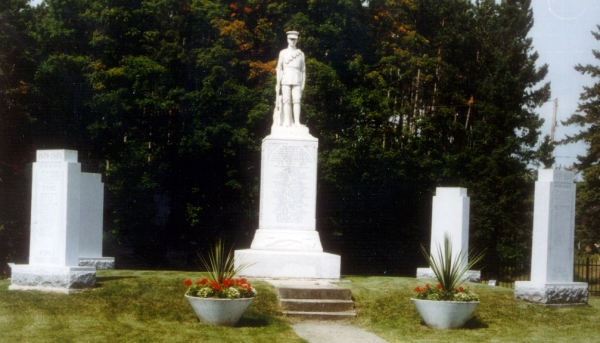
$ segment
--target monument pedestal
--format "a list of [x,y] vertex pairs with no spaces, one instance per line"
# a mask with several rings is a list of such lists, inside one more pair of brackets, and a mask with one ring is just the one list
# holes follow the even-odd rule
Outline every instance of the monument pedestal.
[[583,282],[548,283],[537,283],[529,281],[515,281],[514,297],[519,300],[547,305],[568,305],[572,306],[581,305],[587,305],[588,299],[588,284]]
[[[480,282],[481,280],[481,272],[478,270],[468,270],[465,274],[463,280],[464,278],[464,281],[476,282]],[[417,268],[417,274],[416,278],[423,278],[436,279],[436,278],[435,274],[431,268]]]
[[96,268],[92,267],[71,267],[47,266],[25,265],[12,265],[12,271],[11,284],[8,290],[36,290],[48,292],[55,292],[68,294],[71,293],[79,292],[83,289],[93,287],[96,281]]
[[88,257],[90,258],[83,257],[79,257],[78,267],[94,267],[98,270],[106,270],[115,269],[115,261],[114,257]]
[[246,250],[236,250],[235,255],[236,261],[243,263],[256,263],[242,271],[241,276],[259,278],[288,278],[311,279],[340,279],[340,271],[341,259],[339,255],[320,252],[284,251],[254,250],[248,249]]
[[272,134],[263,139],[261,155],[261,171],[259,227],[256,231],[250,250],[235,250],[236,265],[247,263],[252,265],[243,270],[241,275],[247,277],[271,278],[326,279],[340,279],[340,255],[324,253],[318,233],[315,228],[318,140],[310,135],[305,125],[295,127],[272,126]]

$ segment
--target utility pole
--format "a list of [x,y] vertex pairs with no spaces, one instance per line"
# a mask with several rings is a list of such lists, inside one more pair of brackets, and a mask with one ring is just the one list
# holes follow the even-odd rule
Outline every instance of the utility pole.
[[551,142],[554,143],[554,141],[556,126],[557,113],[558,105],[558,99],[557,97],[554,101],[553,113],[551,130],[550,137]]

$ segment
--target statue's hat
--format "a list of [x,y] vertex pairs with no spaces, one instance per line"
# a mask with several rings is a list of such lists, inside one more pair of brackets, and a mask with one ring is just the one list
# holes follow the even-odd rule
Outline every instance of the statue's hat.
[[299,35],[299,32],[295,31],[287,31],[286,33],[289,38],[295,38],[297,39]]

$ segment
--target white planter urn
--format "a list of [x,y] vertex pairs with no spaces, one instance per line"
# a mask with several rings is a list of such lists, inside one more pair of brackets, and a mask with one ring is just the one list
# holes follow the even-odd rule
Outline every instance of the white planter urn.
[[417,310],[427,326],[436,329],[456,329],[462,327],[470,317],[480,302],[467,302],[445,301],[424,300],[418,299],[411,299]]
[[186,298],[192,307],[199,320],[213,325],[226,326],[231,326],[235,325],[255,298],[224,299],[222,298],[207,298],[193,297],[185,295]]

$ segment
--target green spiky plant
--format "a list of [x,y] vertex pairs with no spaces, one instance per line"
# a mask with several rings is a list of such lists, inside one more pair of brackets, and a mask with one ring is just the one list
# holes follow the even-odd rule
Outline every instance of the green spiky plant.
[[[464,276],[467,272],[470,269],[483,258],[484,252],[476,253],[468,260],[468,254],[461,249],[457,255],[453,258],[452,249],[452,244],[447,232],[444,236],[443,249],[440,243],[437,247],[437,256],[431,256],[422,244],[421,249],[440,285],[440,289],[445,293],[450,294],[456,290],[464,281]],[[468,263],[462,263],[465,259]]]
[[198,255],[200,260],[206,269],[209,275],[209,279],[214,281],[232,279],[239,275],[243,270],[251,265],[250,263],[240,263],[236,268],[233,252],[233,247],[227,249],[223,240],[219,239],[216,243],[214,249],[208,253],[208,259],[205,259],[199,252]]
[[227,250],[224,243],[220,238],[216,243],[213,251],[209,251],[207,260],[199,252],[198,255],[208,274],[208,278],[204,278],[194,282],[190,279],[185,279],[184,284],[189,287],[185,294],[189,296],[204,298],[226,298],[230,299],[247,298],[252,298],[256,295],[256,291],[245,278],[235,278],[243,270],[252,264],[246,263],[240,263],[236,268],[233,252],[233,246]]

